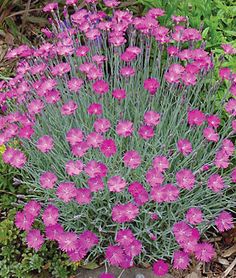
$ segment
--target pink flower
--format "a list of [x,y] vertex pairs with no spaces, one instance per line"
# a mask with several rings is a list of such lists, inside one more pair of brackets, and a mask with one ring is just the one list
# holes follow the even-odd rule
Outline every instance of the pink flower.
[[215,157],[215,161],[214,162],[217,168],[221,168],[226,169],[229,165],[229,155],[226,154],[224,150],[221,150],[217,152]]
[[234,83],[230,88],[230,93],[234,96],[236,96],[236,83]]
[[135,54],[136,56],[140,54],[141,53],[141,49],[139,47],[133,46],[129,46],[128,48],[127,46],[126,52],[129,52]]
[[200,224],[203,220],[203,215],[201,210],[197,208],[191,208],[187,211],[186,215],[186,219],[190,224],[195,225]]
[[[190,240],[194,240],[196,239],[194,235],[193,236],[193,231],[194,231],[190,226],[183,221],[182,221],[175,223],[173,226],[173,232],[176,240],[181,246]],[[199,239],[197,236],[197,240]],[[200,238],[200,235],[196,235],[199,236]]]
[[124,77],[130,77],[135,75],[135,72],[134,68],[127,66],[126,67],[122,67],[120,71],[120,74]]
[[142,251],[142,244],[139,240],[135,239],[134,239],[128,247],[128,245],[124,245],[123,247],[126,255],[128,255],[128,257],[133,258],[136,256],[138,256]]
[[15,223],[16,227],[22,230],[28,231],[29,230],[30,230],[35,218],[32,214],[28,213],[25,213],[23,210],[22,212],[18,211],[15,216]]
[[48,226],[57,224],[58,219],[59,215],[59,211],[58,210],[55,206],[51,205],[48,205],[46,209],[45,208],[43,215],[42,213],[42,218],[45,226]]
[[30,114],[38,114],[42,111],[44,107],[44,103],[40,100],[38,99],[34,99],[36,100],[32,100],[27,106],[28,110]]
[[38,95],[43,96],[46,92],[51,90],[55,88],[54,87],[57,85],[57,81],[53,79],[46,79],[46,80],[42,82],[38,89],[38,92],[37,90]]
[[52,89],[54,90],[47,91],[44,96],[47,103],[49,104],[53,104],[57,103],[60,99],[60,92],[58,90]]
[[160,114],[154,111],[147,111],[144,115],[144,121],[146,125],[151,126],[157,126],[159,124],[160,120]]
[[103,77],[103,73],[101,69],[96,67],[95,65],[94,68],[93,66],[87,74],[87,78],[90,80],[95,80]]
[[222,44],[221,46],[226,54],[230,54],[231,55],[236,54],[236,49],[230,44]]
[[72,146],[83,141],[84,136],[82,130],[78,128],[73,128],[69,130],[66,134],[66,141],[70,143],[71,145]]
[[156,168],[152,168],[148,170],[146,174],[146,179],[149,184],[153,187],[157,186],[163,183],[164,179],[164,177],[162,173],[157,169]]
[[171,184],[167,184],[163,187],[162,192],[163,190],[163,201],[168,202],[172,202],[176,201],[179,197],[179,189],[173,185]]
[[226,103],[225,107],[226,113],[227,111],[230,115],[235,116],[236,116],[236,99],[231,99]]
[[66,0],[66,5],[73,5],[77,3],[79,1],[77,0]]
[[236,132],[236,120],[233,120],[232,123],[232,128],[235,134]]
[[231,156],[232,156],[235,150],[234,144],[231,140],[227,139],[224,139],[222,142],[222,151],[224,151],[226,155]]
[[10,164],[11,162],[14,158],[15,152],[16,150],[12,148],[8,147],[8,149],[7,147],[4,153],[3,152],[2,158],[5,163]]
[[222,211],[217,217],[215,220],[215,225],[216,225],[218,230],[221,232],[222,232],[232,229],[234,226],[233,222],[233,218],[231,214],[232,213],[230,213],[226,211]]
[[45,136],[40,137],[37,142],[36,146],[41,152],[46,153],[53,149],[54,144],[53,139],[53,138],[47,135],[43,135]]
[[156,186],[151,189],[151,199],[156,202],[159,203],[163,203],[166,199],[165,191],[163,186],[159,185],[154,185]]
[[167,46],[167,51],[170,56],[176,56],[178,54],[179,50],[177,47],[173,46],[169,46],[168,48]]
[[74,250],[68,251],[66,252],[72,262],[78,262],[80,261],[87,255],[88,251],[87,249],[83,248],[83,246],[81,246],[80,242],[76,241],[78,242],[75,243],[76,247]]
[[135,237],[131,230],[129,229],[122,229],[117,232],[116,239],[115,239],[122,247],[126,246],[130,246],[135,239]]
[[96,63],[100,66],[101,65],[106,61],[107,61],[107,58],[103,55],[95,55],[92,57],[92,61]]
[[102,135],[96,132],[92,132],[88,134],[86,140],[89,147],[98,148],[100,146],[104,139]]
[[89,51],[90,51],[90,48],[86,46],[81,46],[77,48],[76,53],[77,56],[82,57],[86,56]]
[[236,169],[235,167],[231,173],[231,178],[233,183],[236,183]]
[[112,8],[117,7],[120,3],[120,1],[114,0],[103,0],[104,4],[108,7]]
[[102,118],[97,119],[94,123],[94,128],[97,133],[104,133],[108,131],[110,129],[111,125],[110,121],[108,119]]
[[151,95],[155,95],[155,94],[157,90],[160,86],[160,83],[154,78],[150,78],[145,80],[144,81],[144,89],[148,91]]
[[187,169],[182,169],[176,173],[176,180],[178,184],[179,187],[190,190],[194,187],[195,181],[195,177],[192,172],[191,170]]
[[112,91],[112,96],[117,99],[120,100],[125,99],[126,97],[126,91],[123,89],[116,89]]
[[131,168],[131,169],[135,169],[138,168],[141,163],[141,157],[139,153],[137,151],[131,150],[132,151],[127,151],[124,155],[123,159],[125,166]]
[[[10,164],[12,167],[19,168],[19,169],[23,168],[26,163],[27,159],[24,153],[19,150],[10,149],[12,150],[10,151],[9,149],[11,148],[9,148],[4,152],[3,157],[3,161]],[[8,162],[5,160],[7,156],[11,157],[9,162]]]
[[53,2],[48,4],[45,6],[44,5],[43,11],[46,12],[52,12],[54,10],[58,9],[58,3],[57,2]]
[[174,262],[174,267],[175,269],[179,269],[184,270],[182,269],[187,269],[190,260],[188,254],[183,251],[182,251],[176,250],[178,251],[175,251],[173,256]]
[[191,142],[186,139],[180,139],[177,143],[177,147],[180,152],[185,156],[189,155],[192,151],[192,147]]
[[61,114],[64,115],[70,115],[74,114],[78,107],[78,105],[73,101],[71,100],[66,103],[62,105],[61,110]]
[[196,75],[189,72],[184,71],[186,72],[182,73],[181,78],[183,82],[186,86],[195,85],[197,81],[197,79]]
[[212,127],[208,127],[204,129],[203,132],[204,137],[209,141],[216,142],[218,142],[219,138],[219,136]]
[[124,179],[120,176],[114,176],[110,178],[107,183],[108,187],[110,192],[119,192],[124,191],[122,190],[126,187],[126,183],[125,179]]
[[133,132],[133,123],[130,121],[119,121],[116,128],[116,133],[121,137],[126,137],[124,138],[131,136]]
[[100,147],[100,151],[105,155],[103,156],[109,157],[113,156],[117,151],[117,148],[114,140],[112,139],[105,139],[102,143]]
[[100,95],[102,95],[108,92],[109,90],[109,85],[106,81],[102,80],[97,80],[99,81],[95,81],[92,87],[95,92],[96,93]]
[[218,128],[220,124],[220,118],[218,116],[214,115],[210,115],[207,117],[207,121],[209,126],[214,128]]
[[77,188],[76,195],[76,200],[79,205],[89,204],[90,203],[92,199],[91,192],[89,189],[85,188],[79,188],[78,190]]
[[164,76],[164,77],[168,83],[179,83],[180,75],[170,71],[167,71]]
[[76,246],[75,250],[67,251],[67,254],[72,262],[77,262],[81,261],[85,257],[88,252],[88,250],[82,247],[78,241],[76,242]]
[[75,197],[76,197],[77,193],[75,185],[73,182],[62,182],[64,183],[60,183],[57,189],[56,193],[58,197],[66,203],[70,201]]
[[99,192],[97,191],[102,190],[104,189],[104,185],[103,181],[101,177],[92,177],[94,178],[89,178],[88,181],[88,185],[91,192]]
[[89,115],[101,115],[102,113],[102,105],[98,103],[93,103],[88,107],[87,111]]
[[86,37],[90,40],[93,40],[98,39],[98,38],[100,35],[101,34],[99,30],[94,28],[93,29],[87,30],[85,33]]
[[149,197],[148,193],[144,187],[143,186],[143,185],[138,182],[134,182],[132,183],[131,183],[128,189],[129,193],[133,196],[135,203],[140,206],[144,204],[149,201]]
[[204,262],[210,262],[215,255],[215,251],[212,245],[208,243],[199,243],[196,247],[195,254],[196,258],[201,261]]
[[151,126],[145,125],[143,125],[139,128],[138,132],[140,137],[144,139],[144,140],[148,140],[152,138],[155,134],[154,135],[154,130]]
[[30,201],[24,206],[24,210],[23,210],[27,216],[27,214],[31,214],[34,218],[38,216],[40,212],[41,208],[41,205],[36,201],[32,200]]
[[84,166],[82,161],[78,160],[74,161],[71,160],[67,162],[65,166],[66,171],[68,175],[72,176],[79,175],[83,170],[83,166]]
[[128,204],[120,204],[113,207],[112,212],[112,219],[114,222],[121,223],[130,222],[135,219],[138,214],[139,214],[139,210],[138,207],[137,207],[131,203],[126,203]]
[[77,245],[76,246],[78,238],[78,237],[76,233],[72,232],[64,232],[60,234],[59,234],[58,238],[59,248],[63,251],[72,251],[76,249]]
[[219,76],[224,80],[229,80],[231,75],[231,71],[230,68],[220,68],[219,72]]
[[173,15],[171,18],[176,24],[178,24],[182,22],[186,22],[187,20],[187,18],[183,16],[177,16]]
[[119,35],[121,36],[110,36],[109,40],[109,44],[110,43],[113,45],[117,47],[123,45],[125,43],[126,43],[127,40],[123,37],[125,36]]
[[50,240],[58,240],[60,235],[64,232],[63,227],[59,224],[58,223],[54,225],[46,226],[45,229],[46,237]]
[[44,242],[44,239],[40,232],[40,230],[34,229],[33,229],[29,231],[26,236],[27,245],[37,251],[39,250]]
[[98,177],[105,177],[107,174],[107,169],[106,165],[100,162],[94,161],[96,160],[90,160],[86,165],[84,169],[86,174],[91,178]]
[[169,72],[175,74],[179,76],[183,73],[184,73],[185,70],[183,66],[179,64],[171,64],[171,66],[169,68]]
[[77,157],[81,157],[80,158],[84,156],[88,150],[89,148],[88,144],[86,143],[88,142],[79,142],[81,143],[77,143],[71,147],[72,154]]
[[162,260],[157,260],[153,265],[153,271],[155,275],[160,276],[164,276],[168,273],[169,267],[167,263],[166,263]]
[[39,181],[41,186],[42,187],[46,189],[49,188],[47,189],[52,189],[57,181],[57,177],[54,173],[50,172],[44,172],[40,177]]
[[217,193],[218,192],[222,190],[225,186],[224,182],[221,176],[217,174],[212,174],[209,178],[207,184],[208,188],[212,190],[212,191]]
[[70,72],[71,68],[69,63],[62,63],[58,64],[52,68],[51,67],[51,72],[53,76],[57,76],[62,77],[65,73]]
[[152,163],[153,167],[154,168],[160,171],[161,172],[165,172],[165,170],[169,168],[169,163],[168,159],[164,156],[156,156],[153,161]]
[[113,246],[112,245],[108,246],[105,252],[105,257],[110,264],[114,266],[118,266],[124,261],[125,255],[121,247],[117,246]]
[[191,126],[194,125],[201,126],[205,120],[205,115],[199,110],[192,110],[188,112],[188,122]]
[[88,75],[91,70],[95,68],[96,70],[96,66],[92,63],[86,62],[87,63],[82,63],[79,67],[80,71]]
[[136,55],[135,54],[131,52],[126,51],[122,53],[120,57],[121,59],[122,60],[126,62],[130,62],[136,58]]
[[84,232],[80,234],[78,242],[84,249],[89,250],[93,247],[98,244],[99,240],[96,234],[88,230],[84,231]]

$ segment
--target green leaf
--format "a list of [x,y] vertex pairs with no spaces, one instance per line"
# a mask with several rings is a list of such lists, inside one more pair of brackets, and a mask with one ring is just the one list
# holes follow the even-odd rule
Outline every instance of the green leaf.
[[87,269],[92,270],[97,268],[100,266],[98,264],[94,262],[90,262],[90,263],[83,265],[82,263],[81,267]]
[[209,27],[208,27],[204,29],[202,33],[202,36],[204,40],[207,36],[209,29]]

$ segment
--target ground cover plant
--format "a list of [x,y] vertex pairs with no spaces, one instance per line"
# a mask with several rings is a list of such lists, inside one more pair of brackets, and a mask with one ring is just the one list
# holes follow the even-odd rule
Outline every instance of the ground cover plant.
[[[23,182],[28,185],[32,193],[32,199],[15,217],[16,226],[27,233],[26,240],[29,247],[39,250],[46,238],[57,242],[61,250],[66,252],[72,261],[92,261],[104,256],[106,263],[124,268],[145,262],[153,263],[154,274],[163,275],[168,271],[168,263],[172,261],[175,269],[187,269],[192,255],[201,261],[207,262],[214,258],[214,246],[199,239],[206,229],[214,227],[221,232],[233,228],[233,219],[230,211],[235,204],[235,171],[231,165],[235,147],[232,141],[235,131],[235,75],[227,67],[220,70],[221,81],[213,82],[214,61],[212,56],[204,50],[200,32],[186,26],[186,17],[172,16],[173,26],[169,28],[159,25],[158,20],[165,12],[161,9],[150,9],[144,17],[135,17],[128,11],[115,10],[112,17],[96,9],[96,1],[87,1],[90,8],[77,10],[75,1],[65,1],[76,10],[71,16],[64,10],[64,18],[60,18],[56,3],[48,4],[43,10],[51,13],[52,30],[44,29],[46,39],[39,48],[30,48],[24,45],[7,53],[8,58],[22,58],[17,69],[17,76],[8,82],[1,82],[1,104],[8,115],[1,118],[1,144],[9,145],[3,155],[3,160],[14,167],[22,169]],[[225,79],[230,87],[231,99],[222,99],[222,104],[216,113],[214,103],[217,90]],[[226,55],[235,55],[235,49],[229,45],[222,45]],[[36,218],[41,219],[45,227],[42,232],[34,223]],[[17,149],[11,146],[16,137],[21,143],[21,147]],[[104,1],[108,7],[115,8],[117,1]]]

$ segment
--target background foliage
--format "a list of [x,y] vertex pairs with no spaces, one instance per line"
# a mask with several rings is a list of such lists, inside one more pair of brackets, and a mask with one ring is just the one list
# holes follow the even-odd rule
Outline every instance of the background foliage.
[[[24,233],[20,232],[14,227],[15,204],[21,202],[23,196],[27,195],[26,189],[20,184],[14,183],[13,178],[17,177],[18,173],[8,166],[4,165],[0,157],[0,250],[0,277],[31,277],[36,273],[40,273],[43,278],[45,271],[50,271],[53,277],[67,277],[75,272],[77,265],[69,263],[64,255],[60,253],[53,243],[47,243],[40,252],[36,253],[26,248],[24,240]],[[121,8],[125,9],[128,8],[136,14],[141,15],[148,9],[152,7],[165,8],[166,14],[161,20],[161,24],[171,25],[170,19],[172,14],[187,16],[192,27],[203,29],[203,36],[207,41],[207,50],[213,52],[218,60],[224,51],[220,47],[222,43],[230,43],[236,48],[236,33],[235,29],[236,15],[236,11],[235,0],[142,0],[132,1],[121,1]],[[45,0],[0,0],[0,80],[5,79],[12,75],[14,68],[14,63],[10,63],[3,58],[8,48],[15,46],[21,43],[33,44],[37,43],[37,36],[40,32],[40,29],[47,23],[46,16],[41,12],[41,8],[44,4],[50,2]],[[236,72],[236,58],[235,56],[223,61],[223,66],[229,66]],[[219,92],[219,101],[227,92],[227,86],[225,89]],[[222,62],[218,61],[218,67]],[[0,152],[4,149],[0,146]],[[83,7],[83,1],[80,1]],[[105,7],[100,5],[101,9]],[[62,3],[65,1],[57,1]]]

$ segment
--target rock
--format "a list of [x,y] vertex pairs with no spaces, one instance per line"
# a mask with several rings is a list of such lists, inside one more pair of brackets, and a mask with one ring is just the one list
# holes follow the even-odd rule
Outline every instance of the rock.
[[[118,268],[113,267],[109,267],[108,270],[108,272],[114,274],[116,278],[153,278],[157,278],[156,274],[155,276],[151,269],[147,269],[135,268],[136,267],[129,269],[125,270],[120,277],[118,276],[121,274],[122,270]],[[100,274],[105,272],[105,268],[103,267],[101,268],[100,268],[93,270],[80,269],[78,274],[77,277],[78,278],[99,278],[99,276]],[[163,276],[161,277],[163,278],[174,278],[173,276],[168,274],[169,275]]]

